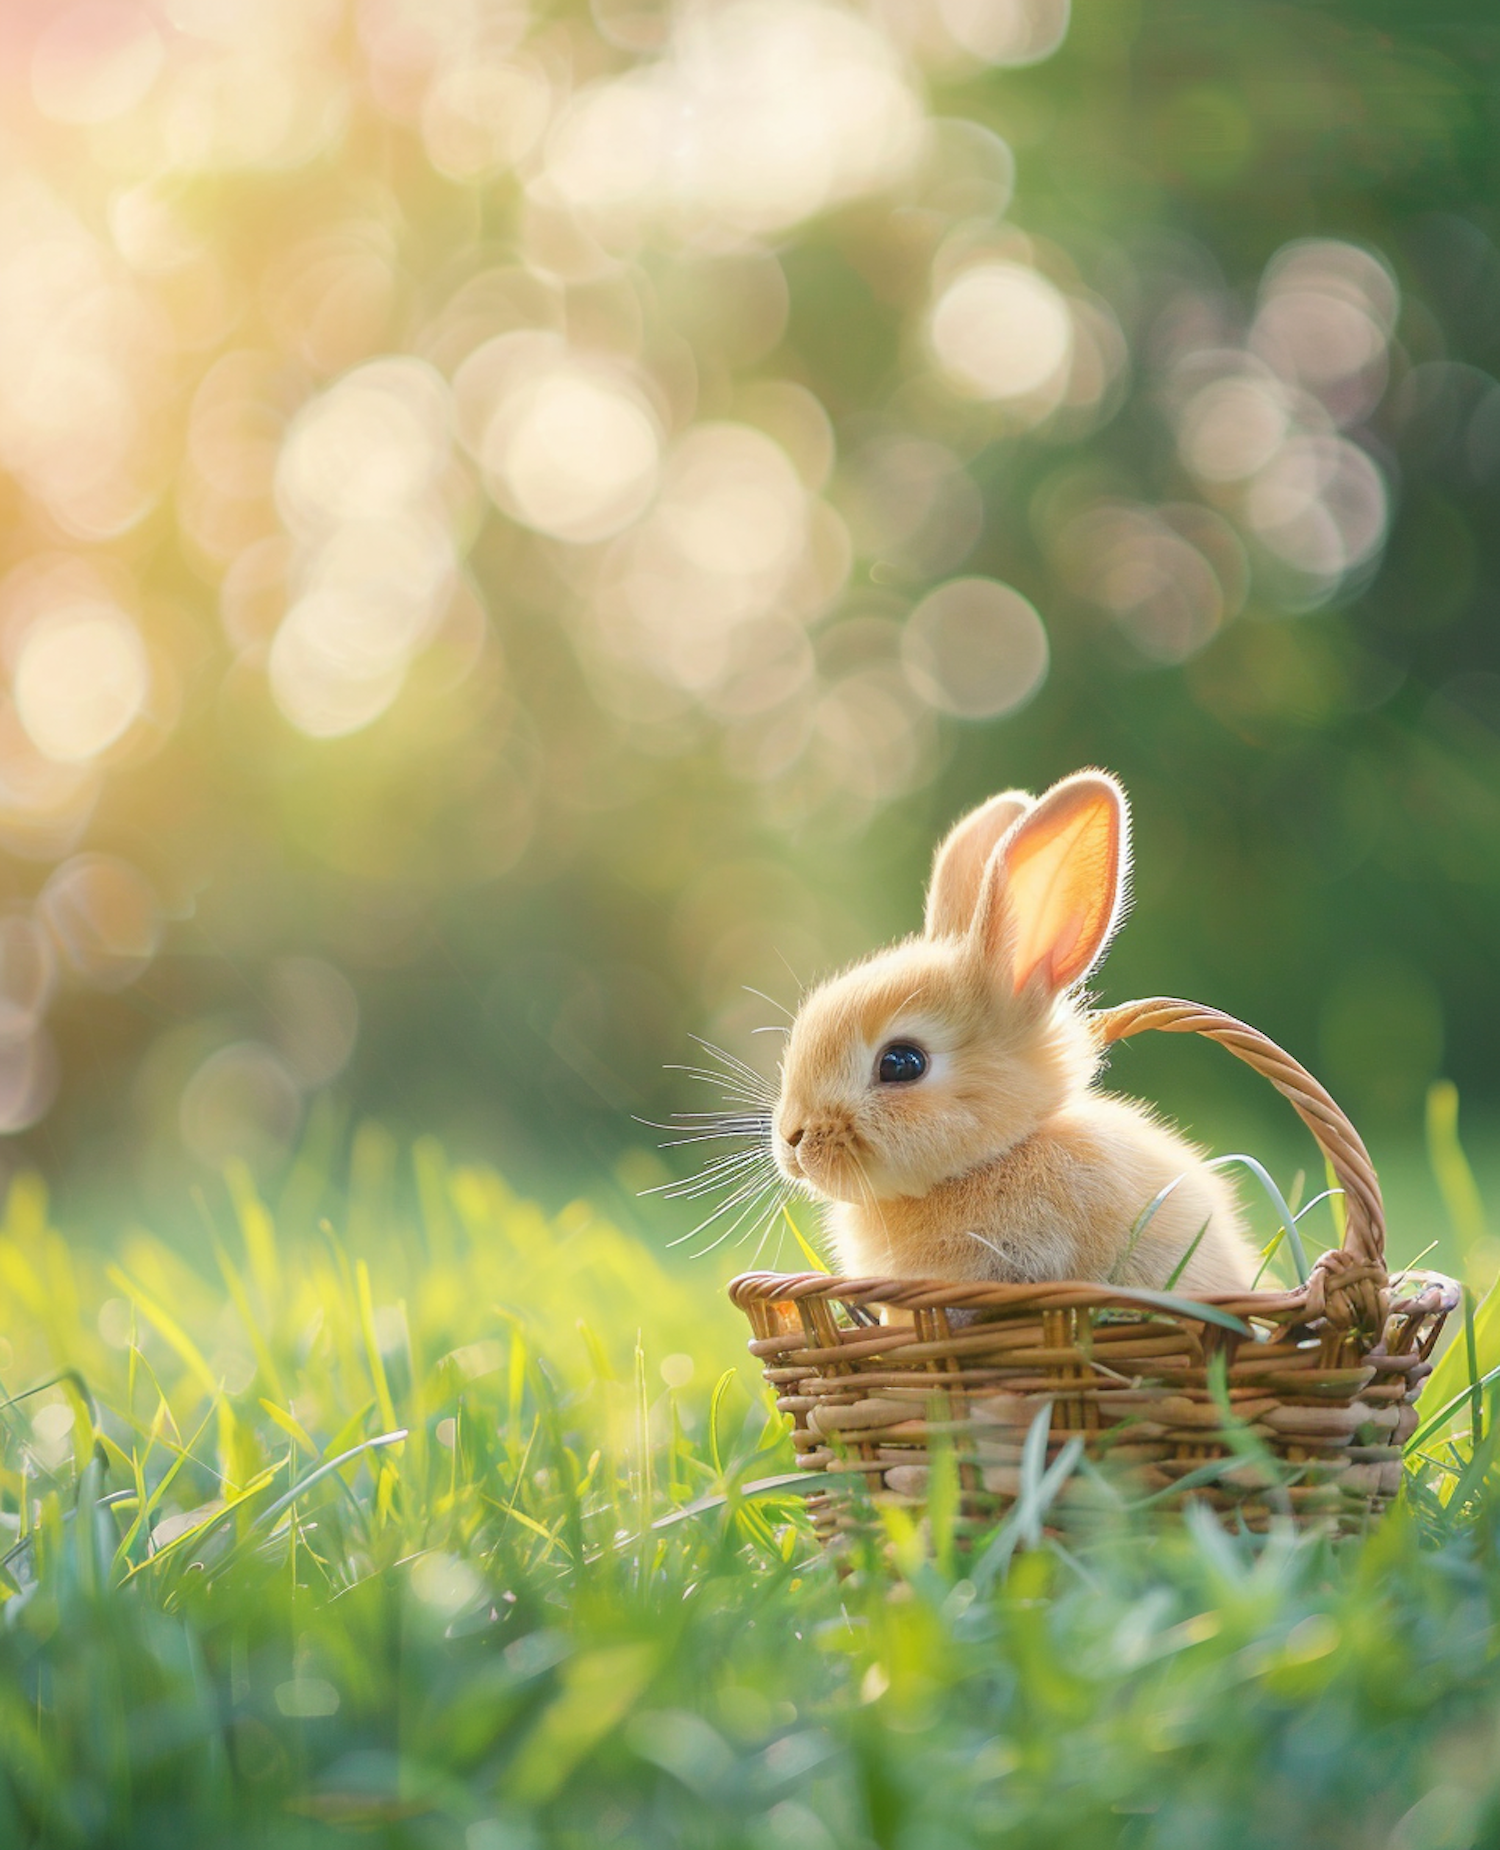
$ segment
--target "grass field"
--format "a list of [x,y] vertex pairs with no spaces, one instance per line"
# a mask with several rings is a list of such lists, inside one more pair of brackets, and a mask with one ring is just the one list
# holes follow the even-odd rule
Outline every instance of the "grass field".
[[[202,1211],[202,1234],[187,1246],[107,1227],[108,1261],[54,1230],[39,1184],[14,1186],[0,1243],[0,1376],[8,1393],[0,1517],[10,1528],[0,1640],[0,1843],[310,1847],[347,1841],[484,1850],[603,1844],[918,1850],[983,1843],[1062,1846],[1326,1845],[1455,1850],[1500,1839],[1499,1567],[1485,1482],[1496,1442],[1463,1411],[1441,1452],[1425,1440],[1408,1499],[1367,1543],[1235,1539],[1195,1522],[1160,1528],[1124,1508],[1076,1547],[1027,1546],[1023,1522],[978,1557],[896,1536],[897,1587],[835,1578],[817,1561],[788,1494],[744,1489],[787,1472],[791,1456],[743,1350],[744,1331],[706,1267],[685,1276],[583,1204],[550,1219],[484,1170],[449,1170],[432,1145],[408,1158],[369,1130],[336,1197],[309,1158],[270,1209],[242,1176]],[[1484,1303],[1474,1324],[1477,1367],[1500,1362],[1500,1316]],[[1462,1339],[1434,1392],[1462,1391],[1469,1374]]]

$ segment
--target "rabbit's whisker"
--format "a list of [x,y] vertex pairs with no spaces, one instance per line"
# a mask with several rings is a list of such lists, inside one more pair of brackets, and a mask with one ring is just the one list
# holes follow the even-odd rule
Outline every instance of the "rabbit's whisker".
[[895,1260],[893,1243],[888,1223],[862,1161],[856,1152],[851,1152],[855,1173],[869,1210],[879,1222],[886,1246],[886,1262],[888,1269],[894,1269]]
[[701,1080],[770,1096],[770,1084],[763,1076],[745,1073],[718,1070],[683,1062],[666,1063],[665,1070],[683,1072]]
[[696,1123],[749,1122],[768,1124],[772,1115],[769,1110],[734,1107],[726,1109],[669,1113],[671,1124],[666,1127]]
[[702,1137],[751,1134],[761,1134],[769,1130],[770,1120],[767,1114],[744,1112],[715,1112],[711,1113],[673,1114],[669,1121],[656,1121],[637,1116],[634,1121],[648,1128],[678,1133],[684,1137]]
[[[774,1161],[769,1144],[761,1139],[744,1147],[702,1152],[702,1166],[697,1173],[705,1174],[753,1161],[762,1162],[767,1168],[774,1167]],[[676,1186],[692,1178],[676,1178],[665,1186]]]
[[669,1199],[696,1198],[710,1193],[731,1181],[737,1181],[755,1173],[770,1175],[772,1167],[759,1151],[738,1153],[731,1158],[720,1159],[694,1177],[659,1185],[642,1193],[661,1193]]
[[723,1215],[728,1214],[748,1197],[768,1188],[779,1179],[767,1170],[757,1166],[720,1177],[712,1177],[712,1186],[698,1193],[726,1192],[721,1202],[678,1240],[673,1241],[673,1245],[681,1245],[682,1237],[688,1240],[714,1224]]
[[[785,1196],[786,1184],[779,1177],[771,1192],[771,1199],[766,1214],[765,1225],[762,1229],[760,1242],[757,1247],[758,1252],[769,1230],[770,1216],[777,1212]],[[750,1224],[734,1243],[739,1246],[749,1239],[756,1229],[756,1219],[752,1217]]]
[[769,1108],[748,1104],[728,1104],[716,1110],[705,1112],[668,1112],[672,1125],[691,1125],[696,1122],[705,1125],[720,1125],[731,1119],[737,1119],[742,1123],[754,1123],[767,1126],[772,1117]]
[[759,1264],[773,1225],[778,1228],[777,1243],[772,1263],[779,1264],[785,1232],[784,1210],[790,1191],[788,1187],[784,1186],[773,1199],[752,1258],[752,1264]]
[[771,1103],[771,1095],[768,1087],[753,1088],[739,1076],[712,1072],[705,1069],[694,1068],[682,1063],[667,1065],[665,1070],[681,1072],[696,1083],[712,1085],[720,1090],[725,1097],[753,1100],[759,1103]]
[[795,1019],[794,1011],[788,1008],[766,993],[750,985],[743,985],[745,992],[752,995],[765,1002],[787,1017],[790,1022]]
[[725,1068],[735,1073],[755,1086],[764,1087],[766,1083],[763,1077],[745,1061],[701,1037],[694,1035],[692,1039],[710,1055],[721,1062]]
[[[771,1148],[770,1125],[768,1119],[755,1119],[726,1119],[717,1123],[710,1122],[691,1124],[650,1124],[650,1128],[673,1131],[676,1135],[662,1143],[659,1147],[667,1148],[734,1139],[752,1138]],[[648,1120],[636,1120],[644,1124]]]
[[754,1218],[768,1193],[779,1194],[779,1189],[769,1183],[762,1186],[747,1202],[736,1216],[720,1234],[706,1246],[693,1255],[694,1259],[705,1257],[727,1241],[731,1236],[747,1219],[751,1220],[753,1230]]
[[739,1225],[746,1214],[753,1212],[755,1206],[775,1184],[771,1180],[753,1177],[732,1191],[728,1198],[686,1234],[668,1244],[673,1247],[695,1237],[738,1209],[739,1213],[730,1222],[724,1233],[720,1234],[705,1251],[711,1251]]
[[696,1083],[712,1085],[727,1099],[752,1108],[769,1109],[774,1105],[775,1099],[768,1090],[754,1090],[734,1082],[729,1076],[707,1072],[682,1065],[670,1065],[666,1070],[680,1071]]
[[663,1148],[707,1142],[721,1141],[728,1138],[742,1138],[752,1137],[766,1142],[769,1148],[768,1127],[763,1124],[747,1124],[716,1127],[702,1126],[660,1125],[653,1128],[675,1131],[676,1135],[659,1146]]

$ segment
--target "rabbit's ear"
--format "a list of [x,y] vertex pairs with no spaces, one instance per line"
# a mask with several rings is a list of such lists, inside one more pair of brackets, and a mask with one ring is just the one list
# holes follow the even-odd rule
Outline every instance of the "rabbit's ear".
[[1053,787],[1007,834],[989,863],[978,925],[989,957],[1005,956],[1017,994],[1038,977],[1046,993],[1055,994],[1076,984],[1096,966],[1124,915],[1129,877],[1129,813],[1123,789],[1105,772],[1078,772]]
[[1000,839],[1036,802],[1029,792],[1011,791],[994,796],[958,821],[936,851],[926,899],[924,929],[929,938],[966,935],[974,921],[986,866]]

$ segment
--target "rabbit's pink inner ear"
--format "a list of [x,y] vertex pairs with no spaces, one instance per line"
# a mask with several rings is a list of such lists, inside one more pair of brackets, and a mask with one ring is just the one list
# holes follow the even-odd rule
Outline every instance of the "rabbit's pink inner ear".
[[924,926],[927,937],[960,936],[969,930],[977,910],[987,863],[999,840],[1036,801],[1028,792],[1010,791],[991,798],[957,822],[937,851],[927,893]]
[[1008,908],[1014,924],[1012,977],[1017,993],[1038,973],[1051,992],[1066,989],[1086,975],[1105,949],[1121,914],[1127,849],[1125,804],[1118,787],[1102,776],[1085,775],[1059,785],[1013,833],[1004,847]]

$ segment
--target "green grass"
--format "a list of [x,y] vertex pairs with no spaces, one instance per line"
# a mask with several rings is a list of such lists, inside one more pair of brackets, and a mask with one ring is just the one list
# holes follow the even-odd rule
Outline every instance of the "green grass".
[[324,1178],[295,1171],[274,1213],[236,1176],[185,1253],[144,1233],[107,1229],[109,1257],[53,1230],[39,1184],[14,1186],[0,1240],[0,1376],[7,1394],[0,1519],[10,1530],[0,1628],[0,1844],[10,1845],[386,1845],[511,1850],[550,1844],[912,1850],[997,1842],[1026,1846],[1330,1845],[1454,1850],[1500,1837],[1499,1578],[1487,1481],[1496,1427],[1474,1434],[1470,1378],[1500,1361],[1500,1307],[1488,1299],[1443,1369],[1454,1416],[1423,1441],[1407,1500],[1367,1543],[1232,1539],[1206,1523],[1157,1524],[1123,1512],[1068,1549],[1013,1533],[976,1565],[936,1536],[897,1535],[895,1581],[837,1580],[816,1556],[780,1477],[791,1460],[715,1276],[670,1273],[643,1243],[581,1204],[549,1219],[484,1170],[449,1171],[429,1145],[407,1166],[375,1132],[360,1137],[337,1227],[319,1218]]

